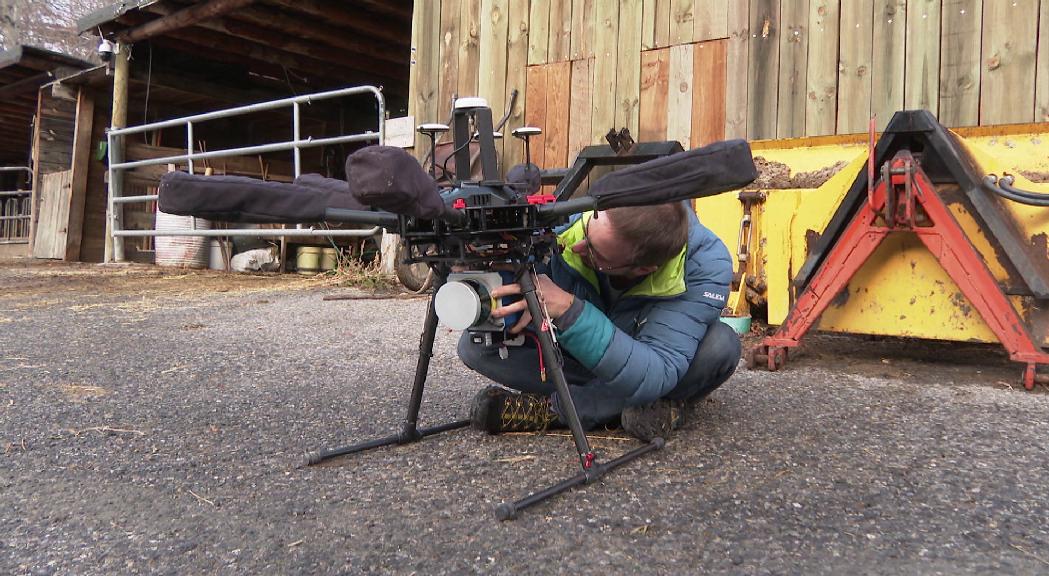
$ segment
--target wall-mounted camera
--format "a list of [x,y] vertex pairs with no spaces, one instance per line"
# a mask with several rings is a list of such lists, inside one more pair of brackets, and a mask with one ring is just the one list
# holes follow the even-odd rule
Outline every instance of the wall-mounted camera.
[[117,49],[114,43],[107,39],[103,38],[97,48],[98,57],[105,63],[109,63],[113,59],[113,55],[116,53]]

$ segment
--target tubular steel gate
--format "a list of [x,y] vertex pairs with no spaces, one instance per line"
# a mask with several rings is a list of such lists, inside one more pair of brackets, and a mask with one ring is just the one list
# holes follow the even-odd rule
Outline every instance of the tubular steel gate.
[[[226,237],[231,236],[272,237],[332,237],[336,236],[365,237],[378,233],[382,228],[377,227],[367,230],[333,230],[301,227],[268,229],[166,230],[126,230],[123,226],[123,204],[157,201],[159,194],[123,196],[123,171],[147,165],[163,165],[184,162],[192,174],[194,161],[216,158],[292,150],[294,157],[294,177],[300,176],[301,164],[301,149],[341,143],[368,142],[383,144],[385,137],[385,101],[380,89],[370,86],[360,86],[249,105],[119,129],[112,129],[107,132],[109,161],[109,192],[107,214],[112,251],[105,260],[120,262],[125,260],[123,237],[188,236]],[[195,123],[281,108],[292,107],[292,141],[202,152],[195,151],[193,129]],[[300,139],[300,106],[321,100],[372,93],[377,103],[377,130],[334,137]],[[123,140],[125,136],[178,126],[186,127],[186,154],[127,162],[123,161]]]
[[[25,244],[29,243],[32,189],[17,189],[0,191],[0,244]],[[13,166],[11,167],[0,167],[0,172],[24,172],[30,175],[27,181],[31,178],[32,171],[29,167]]]

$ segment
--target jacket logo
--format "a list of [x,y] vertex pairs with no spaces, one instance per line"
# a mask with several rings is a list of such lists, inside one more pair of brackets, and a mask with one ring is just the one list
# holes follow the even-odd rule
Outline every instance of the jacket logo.
[[704,291],[702,296],[712,299],[723,302],[726,300],[725,296],[707,291]]

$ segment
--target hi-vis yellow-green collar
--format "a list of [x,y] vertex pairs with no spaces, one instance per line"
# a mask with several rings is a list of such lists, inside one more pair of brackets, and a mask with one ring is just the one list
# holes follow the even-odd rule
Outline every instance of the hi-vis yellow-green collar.
[[[671,259],[626,292],[623,296],[666,297],[676,296],[685,292],[685,263],[687,244],[677,256]],[[593,211],[585,213],[557,237],[562,249],[562,257],[567,264],[579,273],[596,288],[600,289],[595,271],[585,264],[581,256],[571,251],[571,246],[584,239],[584,226],[593,215]]]

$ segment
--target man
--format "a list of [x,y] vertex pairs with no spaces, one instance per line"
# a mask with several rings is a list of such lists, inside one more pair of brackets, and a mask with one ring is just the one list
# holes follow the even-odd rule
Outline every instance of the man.
[[[562,252],[552,255],[547,274],[539,275],[538,294],[553,323],[564,357],[564,372],[583,427],[589,429],[619,419],[627,432],[646,441],[657,436],[665,438],[681,424],[686,403],[698,401],[726,381],[737,366],[741,349],[738,336],[718,319],[728,295],[732,272],[731,258],[724,244],[698,220],[686,203],[624,208],[580,215],[557,236]],[[519,393],[493,386],[479,392],[470,411],[474,426],[492,433],[541,430],[565,422],[553,382],[544,377],[534,335],[522,346],[508,348],[509,356],[503,360],[496,348],[475,344],[464,334],[459,344],[459,356],[468,367]],[[525,312],[510,332],[524,331],[530,319],[523,300],[494,309],[493,316],[502,317]],[[498,287],[491,296],[498,298],[521,293],[517,284]]]

